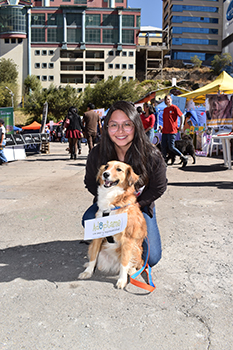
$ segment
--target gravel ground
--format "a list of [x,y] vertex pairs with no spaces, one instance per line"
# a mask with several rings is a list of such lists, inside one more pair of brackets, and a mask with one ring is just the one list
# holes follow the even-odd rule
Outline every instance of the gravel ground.
[[156,202],[157,216],[163,247],[163,258],[153,269],[153,278],[157,288],[152,294],[130,284],[122,291],[115,288],[117,277],[96,272],[90,280],[81,281],[77,278],[87,260],[87,245],[82,242],[83,230],[80,223],[83,212],[91,203],[92,197],[84,187],[83,180],[87,151],[87,146],[83,145],[83,154],[75,161],[69,159],[65,144],[51,143],[51,154],[27,156],[26,160],[13,162],[0,168],[0,206],[1,210],[0,261],[0,350],[38,349],[89,350],[107,349],[112,350],[156,349],[163,350],[203,350],[207,349],[220,350],[233,350],[232,274],[233,178],[232,171],[223,167],[222,156],[209,158],[197,157],[197,165],[193,165],[190,158],[187,168],[181,169],[178,163],[167,168],[168,188],[165,194]]

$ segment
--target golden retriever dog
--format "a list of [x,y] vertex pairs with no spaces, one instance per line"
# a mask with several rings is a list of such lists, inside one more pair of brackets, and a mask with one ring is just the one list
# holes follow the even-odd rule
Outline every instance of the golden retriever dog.
[[123,213],[127,213],[127,226],[122,232],[111,237],[112,241],[110,244],[109,239],[105,238],[94,239],[90,245],[88,250],[89,262],[85,265],[86,269],[79,276],[80,279],[86,279],[91,277],[96,266],[100,271],[108,272],[119,273],[119,276],[116,287],[122,289],[126,286],[128,274],[130,275],[142,267],[143,263],[142,256],[142,243],[147,234],[147,228],[145,220],[141,211],[137,203],[134,184],[138,181],[139,176],[135,174],[130,166],[124,163],[117,161],[111,161],[101,167],[97,175],[97,180],[99,184],[98,191],[98,200],[97,202],[99,210],[96,214],[96,217],[106,216],[106,212],[112,215]]

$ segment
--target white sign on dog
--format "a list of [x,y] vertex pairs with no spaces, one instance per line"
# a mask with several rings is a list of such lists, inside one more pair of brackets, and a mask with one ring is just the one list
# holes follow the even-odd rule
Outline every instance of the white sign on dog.
[[120,213],[122,214],[111,215],[106,217],[102,217],[89,220],[86,220],[85,223],[84,240],[89,240],[111,236],[112,236],[123,231],[126,227],[127,223],[127,213]]

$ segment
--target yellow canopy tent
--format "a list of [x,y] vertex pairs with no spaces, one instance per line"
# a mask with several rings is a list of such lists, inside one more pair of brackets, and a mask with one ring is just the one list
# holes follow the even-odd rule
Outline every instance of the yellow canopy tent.
[[214,80],[214,81],[198,89],[191,92],[180,95],[179,97],[186,97],[187,99],[188,100],[193,99],[195,103],[204,103],[205,101],[205,95],[208,94],[218,94],[216,93],[225,94],[232,94],[233,92],[233,78],[224,71]]

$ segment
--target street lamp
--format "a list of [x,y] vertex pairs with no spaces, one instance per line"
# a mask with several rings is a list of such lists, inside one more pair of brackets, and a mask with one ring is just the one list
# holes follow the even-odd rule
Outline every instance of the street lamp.
[[9,92],[11,96],[12,102],[12,108],[14,108],[14,101],[13,100],[14,94],[6,85],[5,87]]

